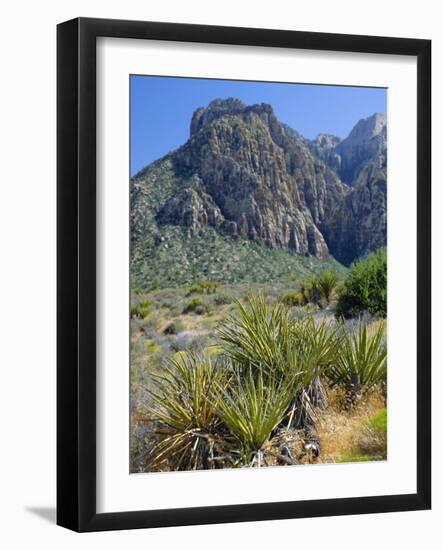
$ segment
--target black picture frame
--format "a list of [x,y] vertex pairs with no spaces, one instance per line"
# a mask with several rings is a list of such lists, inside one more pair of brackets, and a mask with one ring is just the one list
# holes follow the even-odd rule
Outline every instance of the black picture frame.
[[[429,509],[431,505],[431,344],[430,337],[431,217],[431,40],[348,35],[150,22],[79,18],[57,25],[58,58],[57,63],[57,141],[58,218],[57,267],[57,348],[57,524],[79,532],[186,525],[419,510]],[[270,47],[415,56],[417,60],[417,379],[417,493],[366,497],[234,505],[108,513],[96,513],[96,251],[96,37],[108,37]]]

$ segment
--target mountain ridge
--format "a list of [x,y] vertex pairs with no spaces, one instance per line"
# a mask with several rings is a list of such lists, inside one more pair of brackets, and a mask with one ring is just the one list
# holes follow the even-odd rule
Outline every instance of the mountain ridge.
[[132,261],[141,277],[148,272],[146,262],[153,260],[151,249],[160,246],[167,234],[175,234],[175,248],[182,248],[198,236],[214,232],[220,242],[224,239],[239,243],[250,242],[265,249],[280,250],[293,256],[313,257],[324,261],[336,259],[346,264],[386,242],[386,115],[378,114],[359,120],[345,140],[321,133],[315,140],[306,140],[295,130],[280,122],[269,104],[248,105],[234,98],[215,100],[195,111],[190,122],[190,135],[186,143],[140,171],[131,180],[131,241]]

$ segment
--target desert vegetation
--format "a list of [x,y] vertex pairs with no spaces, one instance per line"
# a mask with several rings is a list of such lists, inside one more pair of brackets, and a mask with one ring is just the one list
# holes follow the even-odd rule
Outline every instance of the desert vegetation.
[[[131,175],[130,182],[131,375],[131,473],[383,460],[387,457],[387,320],[387,115],[381,111],[356,121],[346,138],[324,133],[318,120],[318,136],[312,140],[279,119],[271,103],[246,104],[239,98],[216,97],[217,81],[211,81],[215,97],[206,105],[197,107],[189,121],[170,116],[174,105],[167,105],[167,115],[178,127],[190,129],[187,140]],[[131,140],[138,152],[146,136],[164,137],[160,117],[157,122],[135,132]],[[150,90],[150,77],[134,76],[134,85]],[[265,83],[269,101],[278,84]],[[180,87],[184,79],[168,79],[168,85]],[[331,111],[338,121],[339,108]],[[159,113],[166,106],[161,98]]]
[[387,457],[386,432],[387,353],[386,342],[386,250],[380,250],[344,269],[334,270],[328,265],[309,273],[286,273],[270,283],[227,283],[199,278],[179,288],[132,289],[131,318],[131,472],[167,471],[383,460]]

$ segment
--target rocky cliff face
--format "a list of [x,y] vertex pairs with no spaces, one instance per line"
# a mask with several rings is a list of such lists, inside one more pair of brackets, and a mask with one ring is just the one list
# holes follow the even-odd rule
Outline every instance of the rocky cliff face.
[[141,172],[131,182],[131,233],[133,254],[140,259],[140,243],[145,243],[151,238],[157,243],[164,227],[176,226],[184,230],[185,239],[200,235],[207,227],[230,239],[246,240],[271,249],[285,249],[293,254],[326,259],[331,254],[347,264],[363,253],[385,243],[386,227],[386,120],[384,115],[376,115],[357,124],[345,141],[333,136],[321,135],[315,141],[307,142],[296,132],[278,121],[271,106],[266,104],[247,106],[237,99],[214,100],[207,108],[199,108],[191,119],[189,140],[180,148]]
[[352,130],[347,138],[337,145],[336,152],[341,156],[341,165],[338,172],[342,180],[351,183],[355,183],[357,179],[359,171],[368,163],[379,157],[386,158],[387,142],[387,123],[386,114],[382,113],[377,113],[372,116],[359,121]]
[[338,137],[320,134],[316,140],[308,142],[309,147],[313,154],[320,158],[337,173],[342,182],[346,183],[349,187],[344,206],[323,230],[331,251],[335,257],[345,264],[349,264],[355,259],[386,244],[387,230],[387,121],[385,113],[376,113],[370,117],[360,120],[352,130],[347,138],[341,141]]
[[302,140],[290,135],[277,119],[270,105],[246,106],[232,100],[227,102],[215,101],[205,110],[198,110],[192,119],[190,140],[174,154],[173,160],[175,171],[191,181],[170,198],[157,215],[157,222],[183,224],[197,231],[202,225],[209,224],[234,237],[243,237],[272,248],[288,248],[296,254],[309,255],[324,258],[328,256],[328,247],[319,228],[329,217],[337,202],[344,199],[346,187],[323,162],[313,156]]
[[358,122],[351,131],[347,138],[341,141],[338,137],[326,134],[319,134],[315,140],[307,141],[309,147],[313,154],[322,160],[337,173],[342,181],[350,185],[355,183],[360,169],[370,162],[379,157],[386,158],[387,146],[387,118],[385,113],[375,113],[375,114]]

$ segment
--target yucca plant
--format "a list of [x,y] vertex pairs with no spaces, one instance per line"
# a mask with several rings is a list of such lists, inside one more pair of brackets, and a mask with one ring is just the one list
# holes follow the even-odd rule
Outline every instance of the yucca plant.
[[[292,327],[292,346],[297,356],[298,364],[296,371],[301,373],[302,389],[298,395],[295,404],[296,414],[293,421],[296,426],[313,426],[315,417],[314,410],[317,407],[324,409],[328,406],[327,394],[321,380],[324,373],[335,361],[340,346],[341,332],[340,327],[325,320],[316,323],[311,316],[295,323]],[[289,368],[294,363],[288,363]]]
[[311,316],[297,321],[291,325],[291,333],[290,338],[292,347],[294,347],[298,356],[302,361],[306,372],[316,368],[316,373],[324,367],[326,367],[334,362],[338,349],[341,337],[341,330],[339,325],[323,320],[317,323]]
[[305,304],[311,303],[320,305],[321,299],[321,291],[316,277],[310,277],[300,281],[300,291],[304,299]]
[[377,322],[375,326],[370,328],[360,319],[355,330],[347,328],[343,330],[340,348],[335,363],[327,372],[331,385],[343,385],[357,394],[362,389],[368,389],[386,380],[387,366],[387,348],[385,338],[385,321]]
[[287,350],[290,344],[290,331],[292,323],[287,314],[287,310],[282,304],[268,305],[263,294],[250,294],[246,306],[237,301],[238,312],[236,316],[229,316],[218,328],[217,335],[222,345],[224,353],[240,366],[247,368],[251,367],[257,371],[264,369],[268,371],[283,370],[287,356]]
[[333,292],[337,285],[338,280],[335,272],[331,270],[325,270],[319,274],[316,280],[317,281],[317,285],[326,303],[329,304]]
[[151,453],[151,469],[187,470],[213,468],[223,445],[223,437],[220,431],[221,422],[217,413],[220,388],[224,388],[228,380],[227,370],[215,360],[207,355],[199,357],[193,354],[182,353],[175,359],[171,359],[161,375],[154,375],[156,389],[151,391],[152,401],[148,414],[149,418],[153,423],[158,440]]
[[[237,301],[238,315],[229,317],[218,329],[218,335],[224,354],[230,358],[237,366],[256,374],[261,373],[265,375],[294,380],[299,384],[308,385],[317,372],[317,367],[320,366],[321,352],[317,355],[319,363],[315,363],[313,355],[316,332],[311,335],[311,330],[315,328],[314,322],[306,320],[296,321],[289,317],[287,309],[281,304],[268,305],[263,295],[255,295],[251,294],[248,298],[248,302],[246,306]],[[308,337],[308,342],[301,337]],[[318,344],[321,339],[317,337]]]
[[338,341],[338,331],[325,321],[316,324],[312,318],[297,320],[290,318],[286,308],[280,304],[269,306],[262,295],[250,295],[247,306],[238,303],[238,315],[230,318],[221,325],[218,334],[224,353],[237,365],[247,371],[251,369],[252,373],[275,377],[292,384],[292,412],[289,423],[298,427],[313,423],[313,408],[319,406],[326,407],[326,394],[320,379],[321,371],[334,360]]
[[230,451],[237,459],[236,465],[240,466],[245,465],[260,466],[266,464],[266,448],[274,431],[284,420],[289,413],[293,392],[294,383],[283,379],[277,381],[274,375],[266,376],[261,371],[256,375],[250,368],[246,373],[242,370],[237,370],[229,386],[219,387],[218,407],[219,415],[229,432],[232,439]]

